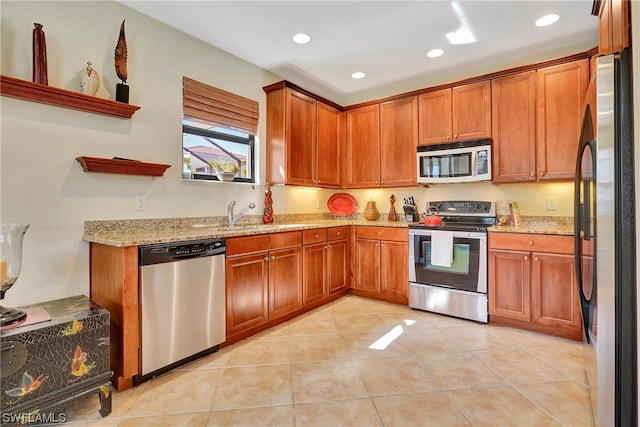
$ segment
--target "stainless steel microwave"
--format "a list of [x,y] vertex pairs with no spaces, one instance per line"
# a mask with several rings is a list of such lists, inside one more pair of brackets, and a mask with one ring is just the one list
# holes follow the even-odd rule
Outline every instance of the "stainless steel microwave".
[[491,139],[486,139],[422,146],[417,147],[417,182],[422,184],[490,181],[492,177],[491,172]]

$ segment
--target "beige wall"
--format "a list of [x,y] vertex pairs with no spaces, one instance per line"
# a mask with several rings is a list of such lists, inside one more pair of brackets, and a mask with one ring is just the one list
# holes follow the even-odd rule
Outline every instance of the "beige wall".
[[[259,208],[263,206],[261,186],[181,181],[181,76],[187,76],[258,101],[261,114],[258,138],[265,139],[265,97],[261,87],[281,79],[276,76],[142,15],[116,2],[31,2],[3,0],[0,4],[1,20],[0,68],[1,74],[31,80],[31,35],[34,21],[43,24],[47,42],[49,85],[77,91],[79,73],[89,59],[100,75],[102,86],[97,96],[113,99],[117,79],[113,66],[113,53],[121,21],[126,18],[130,102],[141,107],[129,121],[8,98],[1,96],[0,181],[0,217],[3,222],[28,222],[31,226],[25,237],[22,276],[2,304],[10,306],[31,303],[78,294],[89,294],[88,244],[82,240],[84,220],[224,215],[229,202],[235,199],[239,207],[255,201]],[[523,215],[572,215],[572,188],[570,184],[520,185],[495,186],[486,184],[438,185],[427,189],[421,188],[352,191],[362,207],[371,198],[377,201],[381,213],[389,210],[388,198],[392,193],[402,202],[402,197],[413,195],[423,210],[427,200],[450,199],[519,200]],[[162,178],[83,172],[74,158],[81,155],[104,157],[119,156],[173,165]],[[291,188],[274,188],[276,213],[327,212],[326,200],[335,191]],[[146,195],[147,211],[135,211],[135,195]],[[557,197],[558,210],[551,212],[545,210],[546,196]],[[265,159],[264,146],[259,145],[260,161]],[[258,171],[262,184],[265,171]]]

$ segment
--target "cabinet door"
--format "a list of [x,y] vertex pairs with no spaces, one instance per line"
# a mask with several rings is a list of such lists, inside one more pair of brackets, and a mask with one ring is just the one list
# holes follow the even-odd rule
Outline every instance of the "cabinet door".
[[489,250],[489,287],[488,291],[489,307],[489,314],[505,318],[527,321],[531,321],[530,274],[530,252]]
[[630,29],[629,22],[629,0],[603,0],[600,2],[599,17],[599,54],[604,55],[619,52],[628,47],[629,47],[629,33]]
[[380,255],[379,240],[359,239],[355,239],[354,257],[355,256],[354,288],[379,293],[380,291]]
[[226,259],[225,273],[226,277],[226,323],[227,337],[267,322],[269,313],[268,294],[268,280],[269,276],[268,271],[267,253],[235,257]]
[[381,186],[386,187],[416,185],[416,151],[418,135],[417,118],[418,109],[417,96],[407,98],[380,104],[380,150]]
[[302,247],[291,249],[275,250],[269,251],[269,319],[272,320],[280,317],[302,308]]
[[380,241],[380,280],[381,294],[397,298],[401,300],[406,300],[408,292],[408,242],[386,241]]
[[423,94],[418,97],[419,123],[418,121],[419,133],[419,145],[428,145],[452,141],[452,120],[451,113],[452,109],[451,98],[451,89],[445,89]]
[[348,244],[347,240],[341,240],[337,241],[332,241],[328,242],[326,270],[326,274],[329,294],[332,294],[347,289],[349,285],[348,254]]
[[573,255],[566,255],[542,253],[532,253],[533,261],[531,285],[532,299],[532,320],[537,323],[545,325],[575,329],[581,329],[581,314],[577,286],[575,278],[575,264]]
[[315,186],[316,166],[315,160],[317,151],[316,132],[316,124],[317,116],[315,99],[287,88],[286,131],[286,165],[287,184]]
[[536,181],[535,169],[536,165],[536,130],[535,119],[536,97],[536,72],[532,71],[492,80],[492,125],[493,145],[492,150],[493,182],[515,182]]
[[303,304],[307,305],[321,300],[328,296],[327,279],[326,275],[327,251],[325,243],[303,246],[303,258],[304,262],[303,273]]
[[486,138],[491,138],[491,81],[481,82],[452,88],[452,123],[453,141]]
[[316,185],[323,187],[328,187],[339,188],[341,185],[341,152],[340,148],[341,144],[341,112],[336,109],[321,102],[317,102],[317,150],[315,154],[317,167]]
[[589,59],[582,60],[541,69],[537,70],[537,175],[539,181],[550,180],[573,180],[575,173],[575,168],[582,118],[582,104],[588,85]]
[[346,187],[351,188],[363,188],[378,187],[380,178],[379,120],[379,105],[374,105],[346,111],[347,127],[347,180]]

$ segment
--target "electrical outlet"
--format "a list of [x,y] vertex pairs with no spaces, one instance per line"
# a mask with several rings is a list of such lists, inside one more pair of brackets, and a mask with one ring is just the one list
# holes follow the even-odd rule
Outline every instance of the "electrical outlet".
[[317,209],[321,209],[321,200],[319,199],[317,199],[317,204],[316,202],[317,208]]
[[135,209],[138,211],[142,211],[146,210],[146,196],[144,195],[137,195],[135,201]]
[[555,210],[557,209],[556,205],[556,201],[557,201],[556,197],[547,197],[547,210]]

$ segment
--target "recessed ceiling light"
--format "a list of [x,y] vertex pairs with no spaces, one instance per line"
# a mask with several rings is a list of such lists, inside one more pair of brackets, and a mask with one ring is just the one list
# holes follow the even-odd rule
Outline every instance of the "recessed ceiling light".
[[560,17],[558,14],[548,14],[538,19],[535,23],[536,26],[541,27],[547,26],[552,24],[558,21]]
[[361,79],[365,77],[367,75],[363,72],[356,72],[352,73],[351,77],[355,79]]
[[437,48],[435,49],[433,49],[428,52],[427,51],[427,56],[431,58],[435,58],[443,55],[445,50]]
[[297,33],[299,34],[295,34],[292,38],[295,43],[301,44],[305,44],[310,42],[311,38],[310,36],[304,33]]

